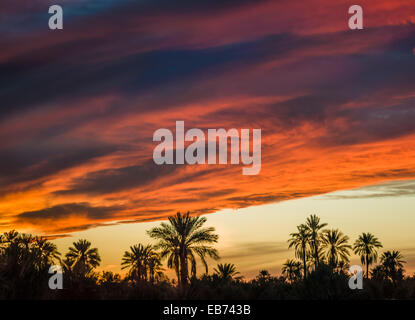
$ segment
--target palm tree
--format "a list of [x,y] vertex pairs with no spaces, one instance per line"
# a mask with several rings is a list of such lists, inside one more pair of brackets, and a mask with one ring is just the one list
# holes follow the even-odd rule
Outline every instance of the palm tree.
[[0,241],[2,245],[5,244],[10,243],[15,239],[19,237],[19,233],[15,230],[10,230],[12,231],[6,232],[0,236]]
[[381,282],[389,278],[386,271],[383,265],[381,264],[371,269],[371,278],[375,280],[376,281]]
[[339,262],[347,263],[349,260],[348,256],[350,255],[349,251],[351,247],[348,243],[349,237],[345,235],[337,229],[333,229],[331,230],[324,230],[321,239],[322,244],[325,250],[325,255],[327,258],[328,263],[334,270],[339,264]]
[[404,258],[402,254],[398,251],[392,250],[394,251],[387,251],[382,254],[381,259],[381,263],[386,267],[390,268],[391,270],[395,270],[403,267],[403,263],[407,263],[402,259]]
[[130,251],[125,251],[122,261],[122,269],[129,268],[129,276],[133,279],[140,281],[142,280],[147,281],[149,277],[152,283],[156,276],[161,276],[161,264],[159,254],[155,250],[155,248],[151,245],[143,246],[142,244],[138,244],[130,247]]
[[241,276],[236,276],[240,274],[240,272],[236,271],[236,268],[234,264],[226,263],[224,264],[218,264],[216,269],[214,267],[214,271],[217,276],[223,280],[228,281],[233,281],[231,280],[236,279],[238,280],[242,278]]
[[284,275],[286,275],[287,279],[291,282],[292,282],[301,277],[301,262],[290,259],[289,259],[283,264],[282,273]]
[[60,254],[57,249],[57,246],[46,239],[41,237],[35,237],[33,241],[33,248],[36,253],[37,258],[36,260],[43,264],[45,268],[55,263],[55,261],[60,261]]
[[369,233],[362,233],[359,237],[355,242],[353,248],[355,254],[360,255],[361,259],[361,263],[366,266],[366,277],[369,278],[369,265],[377,261],[377,253],[376,249],[382,247],[382,245],[379,241],[373,234]]
[[308,232],[310,236],[310,244],[312,251],[313,258],[314,258],[315,266],[316,268],[319,264],[320,260],[319,247],[321,235],[320,234],[320,230],[326,226],[327,226],[327,223],[321,223],[320,225],[320,218],[316,215],[309,215],[311,216],[307,218],[306,222],[306,226],[308,230]]
[[152,250],[151,245],[143,246],[142,244],[138,244],[130,247],[130,251],[125,251],[124,255],[122,259],[122,269],[129,268],[129,275],[131,278],[139,281],[147,279],[147,262],[150,250]]
[[407,262],[402,259],[404,258],[402,254],[398,251],[392,250],[394,251],[387,251],[383,253],[380,259],[386,275],[388,277],[395,283],[398,278],[402,277],[403,271],[403,264]]
[[149,256],[148,263],[148,269],[150,281],[152,283],[156,280],[158,281],[163,278],[164,274],[164,270],[162,267],[161,259],[159,254],[155,252],[154,254]]
[[2,297],[15,298],[20,298],[39,297],[42,293],[43,284],[47,279],[49,267],[55,263],[55,260],[59,260],[59,254],[56,245],[43,238],[30,235],[31,234],[22,234],[13,230],[0,236],[0,294]]
[[272,280],[272,277],[268,270],[262,269],[264,270],[260,270],[258,276],[257,274],[256,281],[257,281],[262,284],[268,282]]
[[294,247],[295,249],[295,254],[297,258],[301,259],[301,260],[303,264],[303,277],[306,278],[307,274],[307,263],[308,251],[307,247],[309,242],[310,236],[308,229],[304,224],[299,225],[301,226],[297,226],[298,232],[290,234],[291,238],[288,240],[289,244],[289,248]]
[[69,247],[69,252],[65,255],[66,259],[65,263],[69,266],[71,271],[78,275],[82,277],[88,276],[91,271],[95,268],[100,265],[101,260],[97,248],[91,248],[91,242],[84,239],[81,239],[73,243],[73,247]]
[[196,260],[195,255],[199,256],[206,269],[206,274],[208,271],[208,266],[206,260],[206,255],[214,259],[219,259],[218,251],[209,245],[218,241],[218,235],[214,234],[214,227],[202,228],[203,224],[207,221],[205,217],[191,217],[189,212],[182,214],[179,211],[176,215],[168,218],[169,223],[161,223],[161,226],[151,229],[148,233],[152,238],[160,240],[155,248],[161,249],[161,258],[167,258],[167,264],[169,268],[174,268],[178,277],[179,283],[183,286],[187,285],[189,274],[188,266],[190,260],[191,268],[191,272],[192,276],[196,276]]
[[57,249],[56,245],[41,237],[33,236],[29,234],[21,234],[13,230],[14,231],[7,232],[0,236],[0,245],[1,261],[7,264],[16,273],[16,267],[22,268],[20,272],[22,274],[29,270],[41,271],[49,268],[49,266],[60,260],[59,256],[60,254]]

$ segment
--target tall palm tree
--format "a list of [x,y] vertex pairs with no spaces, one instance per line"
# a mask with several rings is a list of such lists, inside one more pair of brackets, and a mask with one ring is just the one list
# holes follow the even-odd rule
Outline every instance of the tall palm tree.
[[380,260],[385,272],[386,276],[390,277],[393,282],[395,282],[398,278],[399,274],[403,274],[403,264],[407,262],[402,259],[404,258],[402,254],[398,251],[392,250],[394,251],[387,251],[382,254]]
[[289,248],[295,247],[295,254],[297,258],[301,259],[303,266],[303,277],[306,278],[307,274],[307,266],[308,248],[308,244],[310,239],[310,235],[307,227],[303,224],[301,224],[301,225],[297,227],[298,232],[290,234],[291,238],[288,240],[289,244]]
[[369,267],[371,263],[377,262],[377,257],[378,257],[376,249],[382,247],[382,245],[379,241],[373,234],[369,233],[362,233],[359,237],[355,242],[353,248],[355,254],[360,255],[361,259],[361,263],[366,266],[366,277],[369,278]]
[[325,251],[325,255],[327,258],[328,263],[332,268],[336,268],[339,264],[339,262],[345,263],[349,262],[349,255],[350,255],[349,251],[351,247],[348,243],[349,237],[345,235],[337,229],[330,230],[324,230],[321,238],[321,242]]
[[307,218],[306,222],[306,226],[308,230],[308,232],[310,236],[310,243],[311,249],[315,264],[315,268],[319,265],[320,259],[320,253],[319,248],[321,237],[320,230],[326,226],[327,226],[327,223],[320,223],[320,218],[316,215],[311,215]]
[[101,260],[97,248],[91,248],[91,242],[84,239],[81,239],[73,243],[73,247],[69,247],[69,252],[65,255],[66,259],[65,263],[70,267],[71,271],[80,276],[84,277],[88,276],[91,271],[95,268],[100,265]]
[[206,274],[208,271],[208,266],[206,260],[206,255],[214,259],[219,259],[218,251],[210,245],[218,241],[218,235],[213,233],[216,230],[212,227],[204,228],[202,226],[206,221],[206,217],[191,217],[189,212],[182,214],[179,211],[176,215],[168,218],[169,223],[161,223],[161,226],[152,229],[147,233],[153,238],[159,240],[156,248],[161,250],[161,258],[168,258],[167,262],[168,268],[174,268],[178,277],[179,282],[183,287],[188,283],[189,273],[189,261],[191,266],[191,272],[192,276],[196,276],[196,260],[195,255],[199,256],[206,269]]
[[290,259],[289,259],[283,264],[282,273],[284,275],[286,275],[287,279],[291,282],[295,281],[296,279],[300,278],[301,274],[301,262]]
[[243,278],[240,276],[236,276],[240,274],[241,273],[236,270],[235,264],[226,263],[224,264],[218,264],[216,269],[214,267],[214,271],[217,276],[226,281],[230,281],[234,279],[239,279]]

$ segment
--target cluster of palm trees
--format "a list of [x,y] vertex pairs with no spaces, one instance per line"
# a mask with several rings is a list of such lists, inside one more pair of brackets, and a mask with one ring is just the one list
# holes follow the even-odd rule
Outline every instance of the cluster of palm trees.
[[[219,257],[217,250],[211,246],[218,241],[218,235],[214,234],[215,229],[212,227],[203,227],[204,223],[208,220],[204,217],[191,217],[189,212],[184,214],[178,213],[174,216],[168,218],[168,223],[163,222],[160,227],[156,227],[148,231],[149,236],[159,241],[156,245],[145,245],[140,244],[130,247],[130,251],[125,251],[122,263],[123,269],[128,268],[129,270],[128,277],[133,280],[149,281],[164,279],[163,271],[161,261],[167,259],[167,267],[175,270],[179,285],[184,286],[188,284],[189,280],[196,278],[197,266],[197,256],[203,264],[206,276],[208,272],[207,256],[217,261]],[[214,277],[226,282],[242,279],[234,264],[228,263],[219,263],[214,270]]]
[[372,270],[372,277],[378,280],[391,280],[395,285],[398,280],[402,280],[404,271],[403,266],[405,262],[403,259],[403,255],[398,251],[392,250],[394,251],[387,251],[382,254],[380,258],[381,263]]
[[[177,213],[159,226],[147,231],[148,235],[157,241],[155,245],[147,245],[139,244],[131,246],[124,254],[121,262],[122,268],[128,270],[125,280],[137,283],[150,283],[161,282],[167,279],[163,272],[162,261],[166,259],[166,266],[176,272],[179,286],[183,287],[196,277],[198,261],[204,266],[205,276],[211,279],[219,279],[226,282],[238,281],[243,278],[236,269],[235,265],[229,263],[217,264],[213,276],[208,276],[208,267],[207,258],[219,259],[218,252],[213,246],[219,239],[213,227],[204,227],[207,218],[197,216],[193,217],[188,213]],[[47,276],[48,267],[53,264],[60,264],[70,280],[81,281],[88,279],[98,279],[98,283],[120,282],[122,277],[111,272],[104,272],[99,280],[94,269],[100,265],[101,259],[97,248],[93,248],[89,241],[82,239],[74,242],[62,259],[55,245],[46,239],[11,231],[0,236],[0,281],[3,285],[0,290],[7,290],[15,286],[24,288],[25,284]],[[310,215],[304,224],[297,226],[297,232],[290,233],[289,248],[294,248],[296,259],[287,260],[282,269],[283,276],[290,282],[304,279],[322,264],[329,266],[334,272],[347,271],[351,251],[360,256],[362,264],[366,267],[365,275],[368,279],[370,273],[369,266],[377,262],[378,256],[377,250],[383,246],[372,233],[362,233],[352,246],[349,242],[349,238],[337,229],[326,229],[327,224],[321,222],[318,216]],[[383,280],[388,279],[395,283],[403,277],[403,255],[398,251],[387,251],[380,255],[380,264],[371,270],[372,279]],[[264,270],[259,280],[271,278],[268,272]]]
[[101,260],[97,248],[91,248],[91,242],[81,239],[73,243],[73,247],[70,247],[63,260],[57,249],[56,245],[44,238],[20,233],[14,230],[7,232],[0,236],[0,276],[8,275],[7,279],[13,279],[15,274],[24,278],[25,275],[32,275],[41,272],[47,271],[51,265],[60,264],[66,272],[70,272],[79,276],[86,277],[91,274],[96,267],[99,266]]
[[122,269],[129,268],[128,278],[132,280],[143,281],[149,281],[153,284],[155,280],[159,280],[163,279],[163,272],[160,254],[156,251],[154,246],[150,245],[144,246],[142,244],[138,244],[130,247],[130,251],[125,251],[122,261]]
[[11,299],[21,297],[28,293],[35,297],[42,289],[36,284],[41,283],[46,284],[50,265],[57,259],[59,254],[55,245],[45,239],[25,234],[21,234],[15,231],[9,231],[0,236],[0,297],[10,298]]
[[46,240],[46,239],[26,234],[21,234],[13,230],[0,235],[0,269],[3,276],[17,273],[21,275],[32,274],[48,269],[50,265],[59,255],[56,245]]
[[[159,242],[154,246],[149,245],[145,246],[141,245],[131,247],[129,252],[125,252],[123,262],[124,267],[130,268],[129,274],[135,274],[140,273],[146,280],[146,270],[148,270],[151,276],[152,273],[148,254],[153,257],[153,261],[159,268],[161,265],[160,260],[167,259],[167,267],[175,270],[179,284],[183,286],[187,284],[189,280],[189,273],[192,278],[196,277],[197,265],[197,256],[205,267],[206,274],[208,271],[207,256],[216,260],[220,258],[217,251],[212,245],[218,241],[219,236],[213,232],[216,230],[212,227],[203,227],[204,223],[208,220],[204,217],[191,217],[189,212],[182,214],[179,211],[176,215],[168,218],[168,223],[162,222],[160,227],[156,227],[148,231],[149,236]],[[142,248],[142,254],[136,254],[132,250]],[[140,252],[136,250],[136,253]]]
[[[153,282],[165,279],[161,261],[166,258],[168,267],[176,270],[179,285],[186,285],[190,279],[196,277],[198,257],[205,268],[206,274],[208,270],[207,256],[216,260],[220,258],[217,251],[212,245],[218,241],[219,236],[214,233],[215,229],[211,227],[202,227],[206,221],[206,217],[191,217],[189,212],[184,214],[178,213],[174,216],[168,218],[168,223],[164,222],[159,226],[148,231],[149,236],[159,241],[156,245],[147,245],[139,244],[131,246],[129,250],[124,253],[121,264],[123,269],[128,269],[127,279],[137,282]],[[73,243],[63,258],[54,244],[46,239],[19,233],[11,230],[0,237],[0,278],[13,278],[13,274],[20,277],[25,274],[34,275],[34,270],[40,270],[46,275],[50,265],[57,264],[62,266],[65,274],[69,276],[70,280],[82,280],[96,278],[95,268],[100,265],[101,259],[97,248],[93,248],[91,242],[81,239]],[[233,277],[236,273],[234,265],[228,264],[219,264],[216,269],[217,273],[224,277]],[[108,280],[117,276],[109,272],[103,274]]]
[[[162,265],[162,260],[166,259],[167,267],[175,270],[179,286],[186,286],[190,279],[196,278],[198,257],[204,267],[206,274],[208,273],[208,267],[207,258],[209,257],[215,260],[220,259],[217,250],[211,245],[218,241],[219,236],[213,232],[216,230],[212,227],[203,227],[207,219],[203,217],[191,217],[189,212],[183,214],[179,212],[174,216],[168,218],[168,222],[162,222],[160,227],[156,227],[148,231],[149,236],[158,241],[156,245],[147,245],[139,244],[131,246],[129,250],[124,253],[121,264],[123,269],[128,269],[127,279],[137,283],[144,282],[152,283],[166,279]],[[100,259],[97,249],[91,247],[91,243],[85,240],[78,240],[69,250],[63,262],[65,269],[85,277],[92,274],[93,269],[99,265]],[[240,280],[242,279],[234,264],[226,263],[219,263],[214,270],[214,276],[224,281]],[[105,271],[102,277],[113,278],[114,274]]]
[[[287,260],[284,264],[282,270],[283,274],[292,282],[301,278],[306,278],[311,269],[316,269],[322,262],[337,271],[344,271],[348,269],[349,258],[352,251],[361,258],[361,262],[366,268],[365,277],[369,278],[369,269],[370,265],[377,262],[378,256],[377,249],[382,248],[380,241],[371,233],[362,233],[354,243],[353,246],[349,244],[349,237],[345,235],[337,229],[322,229],[328,225],[320,222],[320,218],[315,215],[310,215],[304,224],[297,226],[297,232],[290,234],[289,244],[289,248],[294,248],[296,257],[299,261],[292,259]],[[398,251],[385,251],[381,257],[381,264],[374,269],[372,273],[378,278],[384,278],[397,279],[398,275],[403,274],[403,255]]]

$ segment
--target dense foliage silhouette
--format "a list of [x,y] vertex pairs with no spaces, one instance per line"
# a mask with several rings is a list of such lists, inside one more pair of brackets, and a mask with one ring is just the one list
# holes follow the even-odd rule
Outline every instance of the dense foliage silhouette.
[[[406,275],[404,268],[405,261],[401,252],[395,250],[378,253],[383,244],[372,234],[367,232],[360,235],[353,245],[349,245],[349,237],[337,229],[323,229],[328,225],[313,214],[290,235],[288,247],[294,249],[296,259],[289,259],[283,264],[280,276],[271,275],[267,270],[260,270],[257,276],[250,280],[244,278],[233,263],[220,263],[209,273],[207,258],[219,260],[219,254],[213,246],[220,239],[213,228],[204,226],[207,221],[205,217],[193,217],[188,213],[179,213],[147,232],[155,240],[156,244],[134,244],[122,256],[121,267],[127,271],[125,276],[109,271],[96,271],[101,262],[98,248],[85,239],[76,240],[62,259],[54,243],[45,238],[19,233],[13,230],[0,236],[0,299],[280,299],[415,299],[415,277]],[[352,251],[360,257],[365,269],[364,289],[352,290],[348,287],[350,255]],[[48,288],[49,269],[53,264],[62,266],[64,289],[52,290]],[[166,268],[174,270],[177,276],[170,280],[165,273]],[[198,260],[204,267],[204,273],[197,276]],[[369,268],[379,259],[379,264]]]

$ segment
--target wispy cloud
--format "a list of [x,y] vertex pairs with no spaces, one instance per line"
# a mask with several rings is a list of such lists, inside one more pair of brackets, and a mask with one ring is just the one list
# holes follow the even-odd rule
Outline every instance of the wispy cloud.
[[356,199],[375,198],[411,196],[415,196],[415,180],[409,180],[407,181],[396,181],[373,185],[359,188],[354,190],[337,192],[338,193],[323,196],[322,199]]

